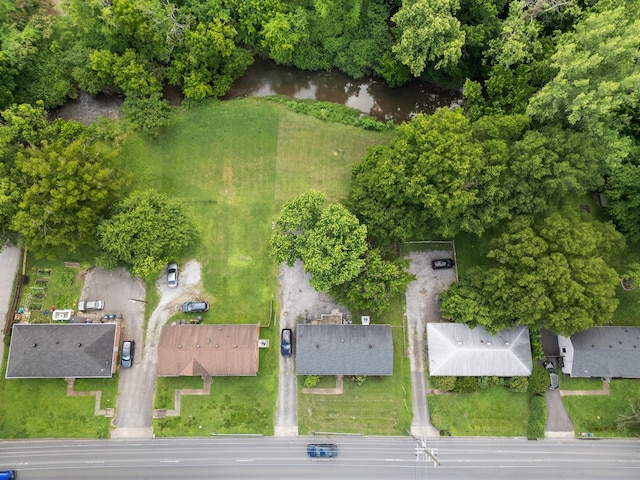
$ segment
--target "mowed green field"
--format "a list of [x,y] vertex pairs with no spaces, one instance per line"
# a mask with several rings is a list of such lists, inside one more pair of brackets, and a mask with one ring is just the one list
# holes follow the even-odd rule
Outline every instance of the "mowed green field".
[[386,142],[391,134],[367,131],[339,124],[327,123],[302,115],[289,112],[280,106],[261,99],[244,99],[226,102],[216,102],[184,112],[158,139],[134,138],[123,150],[124,161],[133,170],[140,188],[155,188],[187,203],[192,209],[201,233],[201,240],[192,255],[202,264],[204,285],[213,300],[211,311],[216,323],[268,322],[270,301],[277,296],[277,269],[269,254],[269,239],[272,229],[272,223],[284,202],[310,189],[316,189],[326,193],[328,200],[334,201],[344,197],[348,192],[352,166],[364,156],[369,146]]
[[[277,324],[270,320],[278,309],[278,269],[269,254],[269,241],[273,222],[283,203],[310,189],[321,190],[331,202],[345,197],[348,192],[352,166],[363,158],[369,146],[387,142],[391,134],[368,131],[335,123],[329,123],[288,111],[284,107],[265,100],[248,98],[234,101],[214,102],[186,111],[156,139],[151,140],[142,136],[132,138],[122,151],[123,159],[138,180],[137,188],[154,188],[182,200],[191,207],[200,231],[200,243],[179,262],[193,257],[202,264],[203,284],[212,307],[204,321],[215,323],[261,323],[260,337],[268,339],[275,348],[261,351],[259,375],[254,378],[214,378],[210,396],[183,398],[180,419],[157,420],[154,425],[158,435],[207,435],[211,433],[255,433],[272,434],[276,408],[279,344]],[[159,381],[154,408],[173,408],[173,390],[184,387],[185,380],[167,378]]]

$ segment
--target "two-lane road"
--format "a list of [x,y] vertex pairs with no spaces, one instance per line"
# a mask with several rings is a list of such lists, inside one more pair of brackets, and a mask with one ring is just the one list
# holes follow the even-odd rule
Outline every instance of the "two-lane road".
[[[427,445],[434,450],[441,463],[437,467],[410,438],[384,437],[294,438],[216,437],[191,439],[158,439],[134,441],[104,440],[57,440],[0,442],[0,467],[10,467],[18,470],[20,480],[55,479],[189,479],[200,480],[217,478],[226,479],[367,479],[519,479],[561,478],[566,479],[640,479],[640,442],[632,440],[552,441],[528,441],[521,439],[440,439],[427,441]],[[331,442],[339,445],[339,457],[332,459],[314,460],[306,456],[306,444],[312,442]]]

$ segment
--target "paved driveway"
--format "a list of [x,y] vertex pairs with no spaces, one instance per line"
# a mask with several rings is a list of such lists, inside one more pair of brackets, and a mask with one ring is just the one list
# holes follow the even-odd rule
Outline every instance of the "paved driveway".
[[[21,249],[13,246],[6,246],[0,252],[0,271],[3,272],[0,276],[0,332],[4,331],[6,317],[11,302],[13,290],[13,284],[16,273],[20,265],[21,253]],[[4,358],[3,356],[4,346],[4,342],[0,342],[0,359]]]
[[406,296],[406,312],[408,329],[412,387],[413,418],[411,428],[412,434],[417,437],[430,437],[439,436],[439,431],[432,426],[429,415],[427,398],[428,388],[425,376],[425,363],[426,349],[425,340],[427,323],[441,321],[441,315],[438,304],[438,295],[449,287],[456,279],[456,269],[449,269],[433,270],[431,266],[431,260],[438,258],[449,258],[453,255],[447,251],[430,251],[428,252],[412,252],[409,257],[411,261],[410,270],[417,278],[408,285]]
[[[329,313],[335,309],[346,312],[345,308],[333,302],[332,298],[327,295],[319,293],[309,285],[310,276],[304,272],[303,263],[298,260],[293,267],[289,267],[284,264],[280,266],[280,315],[279,324],[280,330],[284,328],[292,328],[294,336],[294,352],[292,357],[285,358],[280,355],[280,368],[277,407],[274,431],[275,436],[298,436],[297,397],[297,378],[295,372],[295,330],[298,319],[303,318],[307,320],[319,319],[321,314]],[[272,347],[279,351],[279,335],[278,344]]]
[[[119,394],[116,409],[116,415],[111,424],[117,427],[124,426],[128,428],[141,429],[135,436],[151,437],[152,404],[143,400],[149,397],[153,398],[154,380],[152,385],[148,380],[148,376],[139,365],[142,356],[144,312],[145,308],[145,285],[139,278],[133,278],[125,269],[120,268],[113,271],[96,268],[87,271],[81,297],[86,300],[101,299],[105,301],[105,309],[103,313],[118,313],[122,315],[121,345],[123,340],[134,340],[137,344],[132,368],[126,370],[119,367]],[[155,379],[155,370],[153,374]]]

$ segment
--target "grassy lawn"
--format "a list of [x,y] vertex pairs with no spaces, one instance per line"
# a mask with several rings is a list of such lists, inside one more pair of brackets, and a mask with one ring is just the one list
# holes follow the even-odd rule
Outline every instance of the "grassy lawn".
[[[62,379],[6,379],[3,373],[0,377],[0,438],[108,438],[111,419],[94,416],[95,397],[66,397],[67,383]],[[29,312],[29,321],[33,323],[48,323],[52,320],[49,314],[42,314],[52,305],[59,309],[76,309],[83,283],[82,269],[92,265],[96,252],[90,249],[85,249],[61,259],[49,259],[37,258],[31,255],[27,257],[26,274],[29,278],[28,284],[23,285],[19,306]],[[115,407],[118,390],[118,379],[116,374],[112,379],[78,379],[75,384],[75,391],[103,391],[101,408]],[[6,372],[10,337],[5,337],[5,348],[2,372]],[[66,260],[80,262],[81,268],[67,268],[62,264]]]
[[617,424],[618,414],[629,411],[629,400],[637,401],[640,397],[640,381],[628,379],[615,379],[610,382],[610,396],[563,396],[563,402],[574,424],[576,432],[589,432],[598,437],[606,437],[625,436],[625,433],[617,430]]
[[[352,166],[364,156],[368,147],[388,141],[390,133],[371,132],[339,124],[328,123],[288,111],[280,105],[254,98],[212,103],[184,112],[158,139],[150,140],[141,136],[131,138],[121,154],[138,182],[138,188],[154,188],[186,202],[191,208],[200,228],[200,241],[194,251],[186,253],[184,260],[194,257],[202,264],[204,286],[212,308],[203,321],[214,323],[261,323],[261,338],[269,338],[272,345],[279,345],[277,326],[270,319],[277,310],[277,267],[269,256],[269,240],[273,221],[283,203],[312,188],[323,191],[330,202],[344,197],[348,191]],[[278,349],[272,348],[260,352],[260,371],[256,378],[214,378],[211,396],[183,397],[181,417],[158,420],[156,424],[159,435],[199,435],[212,433],[261,433],[272,434],[277,393]],[[173,391],[192,380],[169,378],[159,379],[156,395],[156,408],[173,408]],[[201,386],[200,378],[194,384]]]
[[[302,392],[304,377],[298,377],[298,429],[300,435],[308,435],[312,432],[330,432],[363,433],[369,435],[406,435],[406,430],[410,427],[412,416],[410,370],[409,359],[404,356],[405,331],[402,327],[402,302],[397,301],[387,313],[374,316],[376,323],[393,324],[392,332],[394,347],[394,375],[387,377],[367,377],[362,385],[355,384],[348,376],[344,378],[343,395],[320,395],[306,394]],[[335,388],[335,377],[322,377],[316,388]]]
[[429,395],[429,406],[431,419],[435,428],[448,431],[455,436],[526,436],[526,429],[529,407],[527,393],[516,393],[506,388],[497,387],[470,394]]
[[[9,439],[36,438],[108,438],[111,419],[94,415],[95,396],[70,397],[66,396],[67,383],[62,379],[16,379],[6,380],[3,374],[0,383],[0,438]],[[118,387],[117,374],[113,379],[84,379],[76,381],[74,389],[78,391],[91,391],[102,390],[101,408],[107,408],[116,406]],[[6,363],[8,355],[8,348],[6,348],[1,372],[6,372]]]
[[562,390],[602,390],[602,380],[598,379],[586,378],[573,378],[568,375],[563,374],[559,372],[559,383]]

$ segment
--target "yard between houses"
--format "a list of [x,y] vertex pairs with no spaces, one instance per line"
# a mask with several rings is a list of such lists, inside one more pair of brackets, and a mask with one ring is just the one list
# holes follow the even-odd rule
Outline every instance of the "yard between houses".
[[[284,202],[310,189],[316,189],[326,193],[328,201],[337,201],[348,193],[352,166],[364,156],[368,147],[388,141],[390,135],[322,121],[286,110],[284,106],[256,98],[221,102],[213,101],[184,112],[155,140],[135,135],[124,148],[122,155],[138,182],[137,188],[153,188],[186,202],[191,208],[200,232],[200,241],[194,251],[185,253],[185,258],[195,258],[201,263],[203,284],[212,305],[204,323],[260,323],[260,338],[269,339],[271,347],[260,351],[260,369],[257,377],[237,378],[213,378],[210,396],[182,396],[181,417],[156,420],[154,426],[160,436],[189,435],[208,435],[212,433],[257,433],[272,434],[277,397],[279,336],[276,319],[278,306],[278,268],[270,256],[269,245],[272,223]],[[175,388],[201,388],[201,379],[163,378],[157,384],[155,408],[172,408]]]
[[456,436],[526,436],[526,430],[529,413],[529,406],[528,393],[520,393],[514,392],[505,387],[495,387],[470,394],[429,395],[429,405],[431,418],[434,427],[442,431],[447,431]]

